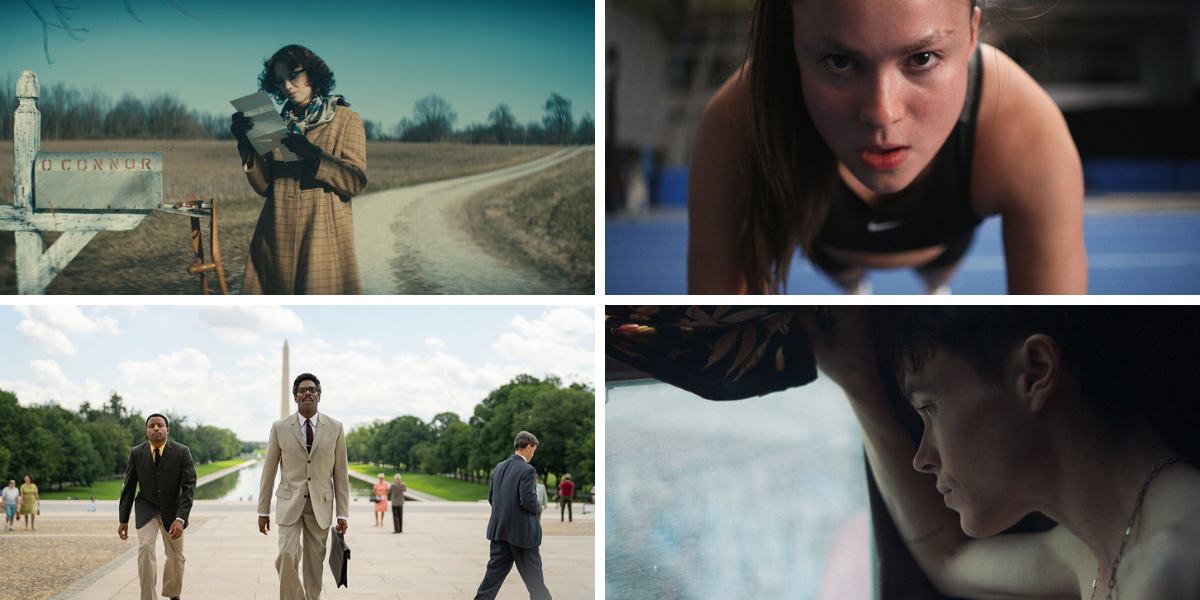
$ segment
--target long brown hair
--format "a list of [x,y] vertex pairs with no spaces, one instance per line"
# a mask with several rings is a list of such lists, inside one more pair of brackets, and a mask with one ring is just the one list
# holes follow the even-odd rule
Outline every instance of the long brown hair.
[[752,166],[750,174],[750,199],[741,226],[740,248],[745,277],[750,291],[768,289],[772,294],[785,291],[792,257],[798,245],[808,254],[827,214],[836,179],[836,158],[813,124],[802,94],[799,68],[793,47],[793,26],[790,0],[757,0],[753,10],[747,52],[747,70],[750,99]]
[[[785,292],[792,258],[798,246],[808,256],[828,213],[838,179],[837,160],[813,123],[802,93],[799,67],[794,50],[791,0],[756,0],[752,14],[744,76],[748,78],[751,123],[752,165],[750,172],[750,198],[741,224],[739,246],[744,276],[750,291]],[[972,9],[983,6],[983,0],[969,0]]]

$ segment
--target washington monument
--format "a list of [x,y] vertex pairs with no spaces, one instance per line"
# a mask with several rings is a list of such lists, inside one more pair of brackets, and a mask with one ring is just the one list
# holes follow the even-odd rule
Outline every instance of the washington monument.
[[290,400],[289,369],[289,351],[286,339],[283,346],[282,363],[282,383],[281,406],[281,418],[285,418],[292,413]]

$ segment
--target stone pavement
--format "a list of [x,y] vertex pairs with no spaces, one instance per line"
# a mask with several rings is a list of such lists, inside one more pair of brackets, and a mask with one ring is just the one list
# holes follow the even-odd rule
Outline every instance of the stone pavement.
[[[326,564],[324,597],[354,596],[355,600],[459,600],[472,598],[485,572],[489,549],[485,534],[490,508],[487,503],[413,503],[405,505],[405,533],[393,534],[389,526],[375,527],[370,503],[353,502],[347,539],[352,552],[348,573],[349,587],[335,589]],[[258,600],[278,598],[278,580],[274,565],[277,550],[276,527],[266,537],[258,533],[254,502],[200,500],[195,503],[185,541],[186,564],[182,600]],[[594,536],[544,535],[541,552],[546,583],[556,600],[595,598],[596,548]],[[131,550],[57,596],[53,600],[137,600],[139,592],[136,563],[136,537],[127,542]],[[117,501],[99,501],[97,513],[86,513],[86,502],[45,501],[42,512],[72,518],[87,517],[111,521],[115,538]],[[499,599],[528,599],[528,593],[514,567],[500,592]],[[159,582],[164,561],[161,539],[158,545]],[[594,512],[580,518],[580,524],[589,523],[594,527]]]

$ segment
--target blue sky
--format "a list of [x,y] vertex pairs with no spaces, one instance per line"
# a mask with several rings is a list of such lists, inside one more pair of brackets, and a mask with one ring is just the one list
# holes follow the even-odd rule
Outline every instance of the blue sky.
[[457,412],[465,421],[488,392],[524,372],[541,378],[554,373],[568,383],[579,381],[595,387],[595,307],[527,306],[144,306],[40,306],[0,306],[0,389],[15,393],[23,406],[54,400],[73,410],[85,401],[100,405],[115,390],[144,414],[172,410],[190,420],[232,429],[244,440],[266,440],[269,424],[280,417],[282,341],[288,339],[290,378],[307,371],[318,375],[324,391],[321,409],[348,426],[411,413],[427,421],[439,412]]
[[[34,70],[43,87],[61,82],[82,89],[98,89],[115,101],[127,92],[139,97],[167,93],[182,99],[189,108],[222,115],[233,114],[228,101],[255,92],[263,61],[284,45],[295,43],[309,47],[332,68],[337,83],[334,93],[343,94],[364,119],[380,121],[388,128],[412,114],[414,102],[433,93],[444,97],[458,114],[457,129],[473,122],[483,123],[496,104],[507,103],[520,123],[542,119],[546,100],[553,91],[571,100],[576,121],[587,111],[595,118],[595,5],[592,1],[566,0],[309,1],[230,0],[216,1],[176,0],[177,5],[202,19],[189,18],[163,0],[131,0],[132,9],[145,23],[135,22],[120,0],[59,2],[79,9],[68,12],[70,25],[89,29],[80,43],[58,29],[49,30],[49,52],[54,64],[46,64],[41,24],[23,0],[0,0],[0,39],[4,40],[0,76],[16,80],[22,70]],[[57,22],[50,0],[33,0],[33,4],[48,21]]]

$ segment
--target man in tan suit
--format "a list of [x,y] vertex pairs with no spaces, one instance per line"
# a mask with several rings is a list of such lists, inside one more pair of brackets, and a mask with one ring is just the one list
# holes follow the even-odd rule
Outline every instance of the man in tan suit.
[[[316,411],[321,395],[319,379],[305,372],[296,378],[293,389],[298,412],[272,424],[260,488],[258,513],[260,532],[266,535],[270,527],[270,503],[273,493],[276,497],[276,522],[279,527],[279,552],[275,565],[280,576],[280,600],[318,600],[322,589],[322,570],[329,530],[332,523],[332,509],[336,506],[338,532],[343,534],[347,530],[349,497],[347,457],[344,430],[341,423]],[[280,488],[277,492],[273,489],[276,473],[281,464]],[[304,586],[301,586],[299,569],[303,557]]]

